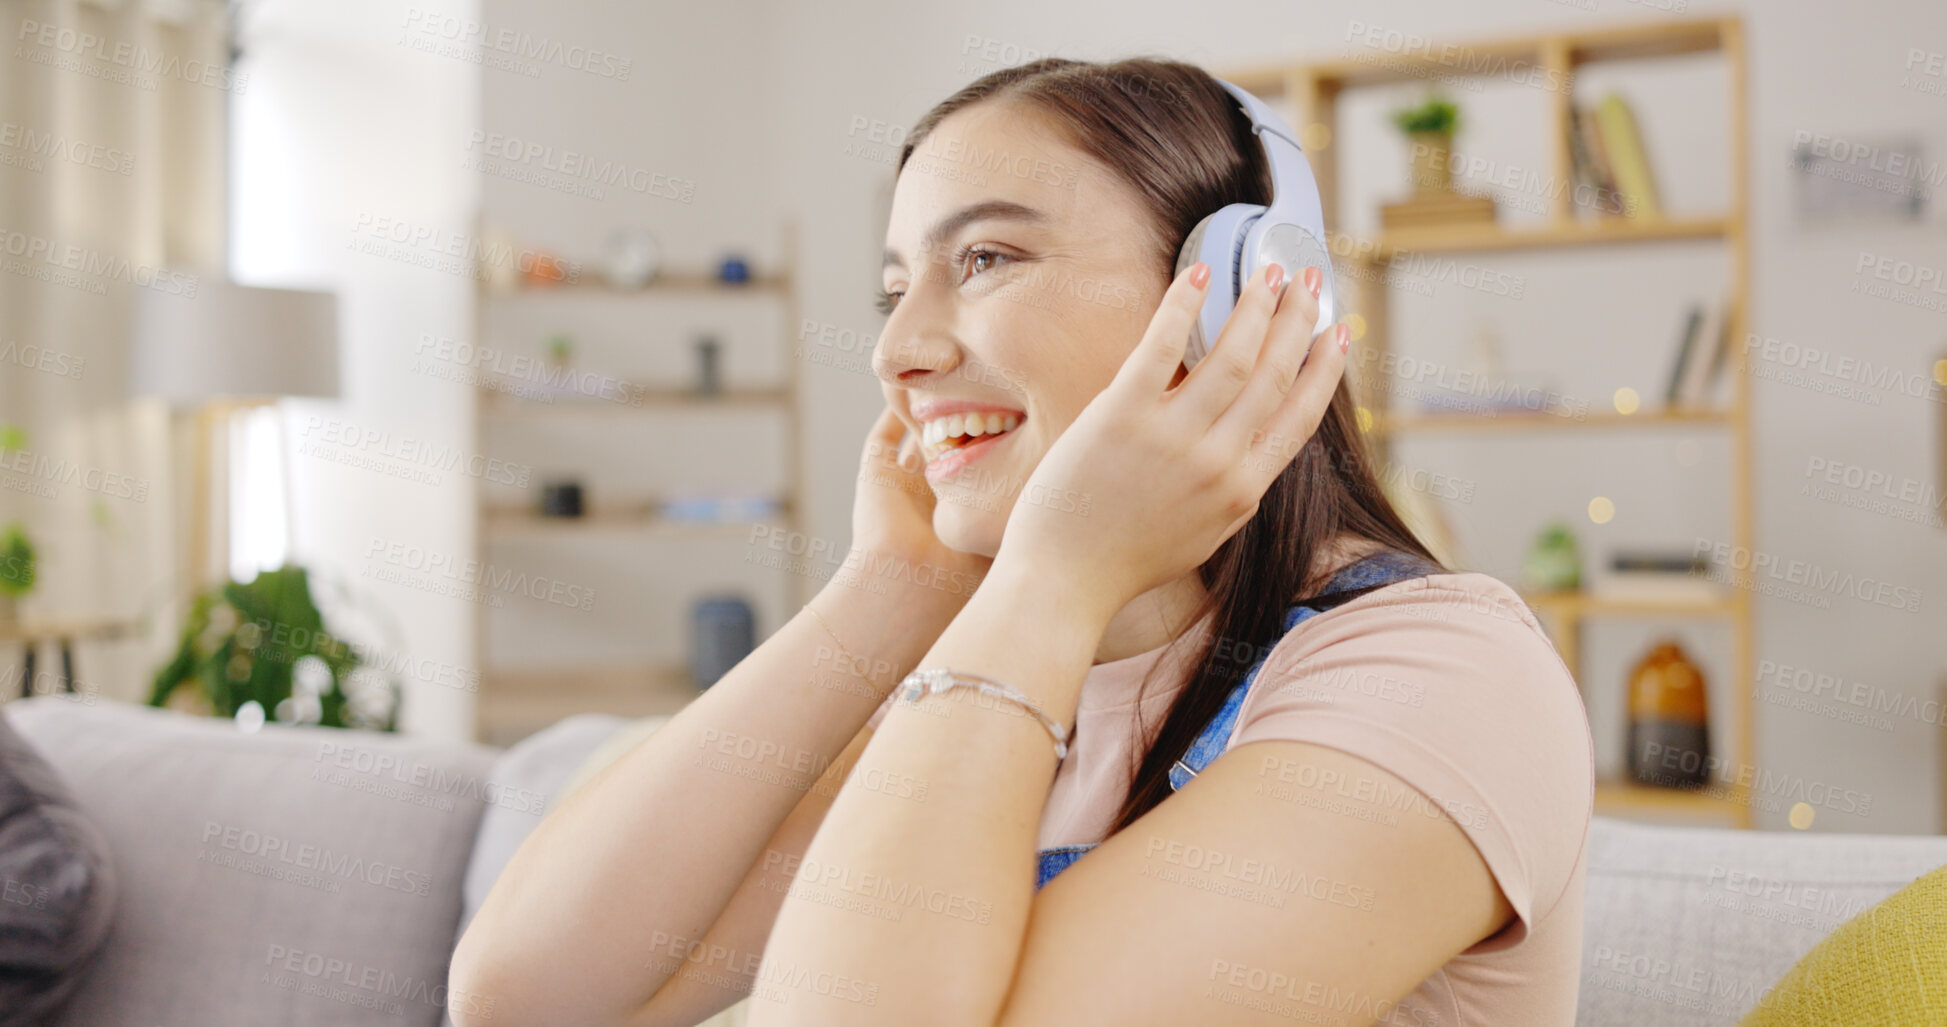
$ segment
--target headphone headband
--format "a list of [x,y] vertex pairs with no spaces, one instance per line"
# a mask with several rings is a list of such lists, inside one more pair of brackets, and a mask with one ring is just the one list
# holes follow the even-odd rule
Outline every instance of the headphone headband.
[[1216,80],[1239,100],[1264,151],[1272,172],[1273,194],[1265,215],[1266,222],[1289,221],[1304,227],[1323,243],[1325,237],[1322,203],[1314,173],[1300,143],[1283,118],[1259,98],[1227,80]]
[[1221,332],[1248,277],[1274,262],[1285,268],[1289,281],[1307,267],[1318,267],[1323,274],[1318,304],[1318,326],[1327,326],[1338,319],[1339,309],[1336,283],[1326,239],[1322,201],[1311,165],[1290,126],[1263,101],[1230,81],[1214,79],[1237,100],[1266,156],[1272,183],[1270,204],[1232,203],[1206,216],[1194,227],[1178,252],[1177,271],[1198,260],[1210,264],[1213,281],[1185,348],[1184,366],[1194,366]]

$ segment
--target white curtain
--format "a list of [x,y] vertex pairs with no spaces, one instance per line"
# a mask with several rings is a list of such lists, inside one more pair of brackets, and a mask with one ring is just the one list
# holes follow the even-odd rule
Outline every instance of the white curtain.
[[[82,2],[75,0],[0,0],[6,52],[0,59],[0,374],[0,422],[25,432],[25,446],[0,454],[0,524],[20,522],[38,547],[38,584],[21,609],[30,620],[126,620],[144,625],[131,641],[82,647],[77,677],[107,698],[142,699],[159,649],[173,633],[186,570],[180,526],[188,521],[189,499],[170,467],[188,467],[185,441],[162,406],[130,397],[130,311],[143,289],[186,290],[221,275],[224,265],[224,128],[230,91],[248,87],[230,76],[225,10],[213,0]],[[0,652],[17,684],[17,648]]]

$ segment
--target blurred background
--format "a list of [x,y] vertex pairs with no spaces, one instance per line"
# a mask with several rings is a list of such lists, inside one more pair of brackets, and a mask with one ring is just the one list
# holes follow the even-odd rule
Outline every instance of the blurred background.
[[[1193,62],[1256,91],[1290,116],[1324,182],[1339,284],[1355,316],[1354,379],[1396,498],[1450,563],[1518,585],[1580,680],[1596,740],[1602,811],[1622,817],[1820,831],[1938,833],[1945,825],[1947,432],[1947,7],[1917,2],[1727,4],[1593,0],[1180,5],[599,4],[8,1],[0,100],[0,688],[7,697],[74,690],[86,701],[163,704],[216,716],[371,728],[504,746],[577,711],[642,716],[677,709],[807,600],[845,553],[857,453],[882,400],[869,360],[881,319],[871,308],[895,162],[908,125],[969,80],[1041,57],[1163,56]],[[1696,775],[1641,766],[1644,739],[1698,756]]]

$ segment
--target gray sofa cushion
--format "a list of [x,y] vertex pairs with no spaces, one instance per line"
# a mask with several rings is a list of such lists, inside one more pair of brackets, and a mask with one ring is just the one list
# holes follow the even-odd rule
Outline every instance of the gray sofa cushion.
[[1693,1027],[1734,1024],[1788,969],[1834,928],[1935,868],[1947,864],[1947,837],[1788,833],[1645,826],[1597,816],[1592,827],[1587,875],[1583,964],[1577,1027]]
[[459,912],[460,881],[484,807],[504,797],[487,778],[495,753],[489,749],[365,732],[271,725],[245,735],[232,723],[114,702],[87,708],[53,696],[9,702],[3,712],[67,779],[82,809],[103,829],[121,878],[121,896],[107,942],[57,1023],[74,1027],[131,1024],[439,1024],[448,963]]
[[60,777],[34,748],[0,717],[0,1027],[43,1024],[72,994],[87,964],[107,936],[117,891],[107,840],[80,810]]

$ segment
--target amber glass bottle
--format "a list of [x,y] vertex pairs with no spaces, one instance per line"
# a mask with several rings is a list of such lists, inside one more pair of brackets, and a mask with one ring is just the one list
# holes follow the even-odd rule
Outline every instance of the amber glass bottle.
[[1628,764],[1630,777],[1642,784],[1679,788],[1695,788],[1707,782],[1711,771],[1706,691],[1703,675],[1672,639],[1657,644],[1632,672],[1627,699]]

